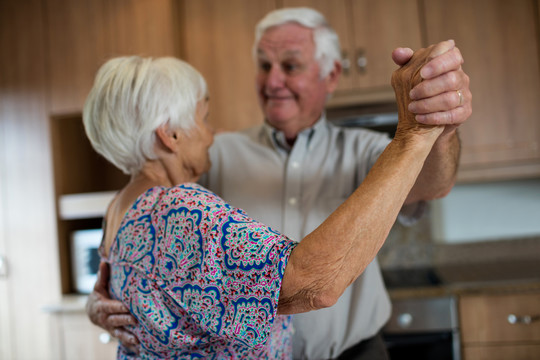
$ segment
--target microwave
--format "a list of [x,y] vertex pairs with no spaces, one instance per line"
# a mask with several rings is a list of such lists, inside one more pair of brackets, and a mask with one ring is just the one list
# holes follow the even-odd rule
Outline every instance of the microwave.
[[72,275],[73,287],[77,293],[88,294],[92,292],[95,283],[97,279],[97,274],[100,262],[100,256],[98,250],[102,240],[103,234],[103,229],[86,229],[72,232],[71,237],[71,255]]

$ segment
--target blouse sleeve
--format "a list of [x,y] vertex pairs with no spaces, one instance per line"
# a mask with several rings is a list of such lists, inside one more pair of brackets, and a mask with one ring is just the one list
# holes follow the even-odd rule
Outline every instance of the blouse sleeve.
[[[159,277],[165,281],[164,287],[171,297],[206,331],[227,339],[234,339],[250,347],[259,348],[266,342],[277,314],[277,306],[283,276],[290,254],[296,243],[285,236],[250,218],[242,211],[232,207],[212,193],[197,185],[191,189],[171,190],[162,201],[170,205],[156,217],[158,221],[156,228],[164,237],[157,242],[156,261]],[[177,201],[180,195],[186,201]]]

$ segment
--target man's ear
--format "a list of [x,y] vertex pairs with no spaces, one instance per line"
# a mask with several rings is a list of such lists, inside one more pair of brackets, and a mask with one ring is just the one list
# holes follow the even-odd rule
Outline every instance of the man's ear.
[[329,94],[333,93],[336,89],[339,83],[339,81],[342,71],[342,66],[340,62],[336,61],[335,60],[334,65],[334,66],[331,72],[325,78],[327,89],[328,94]]
[[172,152],[176,151],[178,145],[178,141],[179,135],[177,131],[172,131],[167,123],[160,126],[156,129],[156,135],[159,140],[163,146],[167,149]]

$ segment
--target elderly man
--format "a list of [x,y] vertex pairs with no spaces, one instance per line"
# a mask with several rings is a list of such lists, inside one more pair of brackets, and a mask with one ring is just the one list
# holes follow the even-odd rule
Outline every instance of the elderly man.
[[[389,141],[386,136],[365,130],[339,128],[326,121],[324,109],[326,100],[337,87],[341,71],[338,37],[320,13],[306,8],[274,10],[260,21],[256,29],[255,55],[258,66],[257,81],[259,101],[265,117],[263,125],[240,132],[219,134],[211,150],[212,168],[202,183],[238,208],[243,208],[253,217],[293,238],[299,240],[314,229],[357,188]],[[459,155],[459,144],[456,128],[471,115],[471,97],[467,75],[461,70],[462,56],[451,40],[433,46],[431,58],[421,69],[422,82],[410,91],[409,111],[415,114],[418,125],[445,125],[445,129],[436,142],[422,169],[420,176],[408,196],[400,216],[413,219],[421,215],[423,202],[447,195],[454,183]],[[333,307],[294,316],[295,337],[293,342],[295,358],[322,359],[383,359],[388,358],[379,332],[390,316],[390,303],[375,259],[360,277],[346,291]],[[105,276],[96,285],[96,289],[89,299],[88,312],[93,322],[113,332],[125,343],[136,341],[121,327],[132,321],[118,302],[108,299]],[[410,49],[398,48],[391,55],[398,66],[407,63],[413,53]],[[402,109],[409,100],[397,98],[398,104]],[[400,82],[399,78],[393,77],[393,83]],[[377,194],[373,194],[373,201],[377,201]]]

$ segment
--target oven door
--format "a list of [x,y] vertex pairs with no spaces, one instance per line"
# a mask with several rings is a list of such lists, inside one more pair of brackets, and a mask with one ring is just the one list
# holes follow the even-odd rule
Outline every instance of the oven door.
[[393,309],[391,318],[383,331],[383,336],[386,343],[391,360],[410,359],[421,360],[425,359],[450,360],[460,360],[460,349],[456,302],[453,297],[438,297],[436,298],[416,298],[393,300]]

